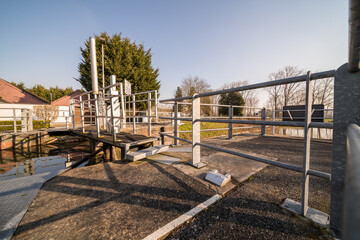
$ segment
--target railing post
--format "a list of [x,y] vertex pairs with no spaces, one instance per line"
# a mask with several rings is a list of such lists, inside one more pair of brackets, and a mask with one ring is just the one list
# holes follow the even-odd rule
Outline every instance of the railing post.
[[148,136],[151,136],[151,94],[149,91],[148,96]]
[[[261,119],[262,121],[266,121],[266,110],[267,109],[263,108],[261,110]],[[264,136],[265,134],[266,129],[266,125],[261,125],[261,136]]]
[[17,132],[16,119],[16,110],[17,109],[13,108],[13,118],[14,132],[15,134]]
[[348,73],[348,64],[344,64],[336,70],[334,81],[334,96],[333,129],[333,141],[332,148],[333,146],[331,169],[331,194],[330,217],[330,225],[333,230],[341,231],[343,222],[344,192],[345,185],[344,181],[345,177],[345,170],[347,155],[347,133],[346,135],[347,128],[350,123],[354,123],[360,125],[360,106],[359,102],[360,96],[360,71],[353,73]]
[[[272,121],[275,121],[275,111],[276,110],[272,109]],[[272,129],[272,133],[270,134],[274,135],[275,133],[275,127],[273,124]]]
[[88,106],[90,113],[90,126],[92,123],[92,117],[93,119],[92,114],[92,107],[90,99],[91,101],[91,95],[89,94],[87,94],[88,98]]
[[306,87],[306,91],[305,114],[304,137],[304,146],[303,171],[302,194],[301,213],[304,217],[306,215],[308,208],[308,202],[309,182],[309,177],[308,172],[310,164],[310,145],[311,139],[310,130],[309,126],[311,122],[312,106],[312,83],[310,80],[311,76],[311,72],[309,71],[307,72]]
[[[28,126],[28,130],[31,131],[33,130],[32,111],[31,109],[28,109],[28,114],[27,118]],[[50,128],[50,125],[49,126]]]
[[84,111],[83,107],[82,96],[79,97],[80,103],[80,108],[81,122],[81,126],[83,134],[85,132],[84,119]]
[[[233,138],[233,123],[228,123],[228,138],[231,139]],[[228,110],[229,120],[233,120],[233,105],[230,105],[229,109]]]
[[113,100],[111,97],[110,100],[111,114],[111,118],[112,132],[113,142],[116,142],[116,131],[114,117],[114,107]]
[[46,112],[47,111],[43,110],[44,120],[43,127],[46,128]]
[[97,138],[100,138],[100,128],[99,113],[98,97],[98,94],[94,94],[94,98],[95,110],[95,120],[96,128]]
[[69,129],[69,126],[68,119],[70,117],[66,116],[65,116],[66,122],[66,129]]
[[120,123],[121,128],[125,128],[126,126],[126,116],[125,107],[123,89],[123,85],[124,84],[120,83],[120,93],[121,109],[121,115],[122,117]]
[[200,114],[200,98],[196,98],[196,93],[192,98],[192,160],[191,165],[197,168],[200,168],[206,165],[202,163],[201,162],[201,151],[200,146],[196,144],[200,142],[200,132],[201,128],[200,123],[197,119],[200,119],[201,115]]
[[74,103],[74,99],[70,99],[70,110],[72,118],[73,126],[73,130],[77,129],[76,128],[75,123],[75,116]]
[[[178,138],[177,140],[178,134],[178,120],[176,119],[174,119],[174,137],[175,135],[174,142],[173,140],[174,145],[178,145]],[[175,101],[174,106],[174,117],[177,118],[178,116],[178,103],[179,102]]]
[[132,106],[133,110],[132,108],[133,114],[132,112],[133,118],[132,118],[133,120],[133,134],[137,133],[136,132],[136,124],[135,120],[136,121],[135,115],[136,105],[135,100],[135,96],[133,93],[132,98],[132,103],[133,101]]
[[156,122],[158,122],[158,98],[157,94],[158,96],[157,91],[156,89],[154,93],[155,95],[154,100],[155,98],[154,102],[155,100],[155,112]]

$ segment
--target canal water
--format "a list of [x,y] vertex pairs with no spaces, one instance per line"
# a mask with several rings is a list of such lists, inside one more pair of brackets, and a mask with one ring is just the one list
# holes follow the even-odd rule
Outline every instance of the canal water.
[[50,145],[42,145],[25,148],[4,150],[0,151],[0,181],[29,176],[49,172],[55,172],[67,168],[72,165],[72,163],[80,160],[89,154],[88,151],[88,142],[77,142],[75,143],[65,143]]
[[[310,130],[311,138],[318,139],[327,139],[332,140],[333,136],[333,130],[331,129],[325,129],[315,128],[311,128]],[[304,129],[302,128],[275,128],[275,134],[282,135],[298,137],[304,137]]]

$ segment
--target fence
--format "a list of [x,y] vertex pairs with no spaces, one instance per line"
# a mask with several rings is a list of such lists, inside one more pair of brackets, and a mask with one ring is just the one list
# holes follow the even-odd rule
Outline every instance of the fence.
[[[16,133],[18,130],[18,126],[20,126],[21,132],[24,132],[33,130],[32,111],[31,109],[25,108],[0,108],[0,110],[4,110],[8,115],[4,115],[0,116],[0,119],[12,119],[9,121],[4,121],[4,124],[1,124],[0,127],[4,127],[5,130],[8,127],[12,128],[12,131]],[[21,121],[20,125],[18,125],[17,121]],[[8,124],[7,122],[12,122],[12,124]]]
[[[171,102],[174,106],[175,116],[177,115],[178,104],[183,104],[179,101],[191,100],[192,114],[191,118],[168,117],[165,119],[172,119],[175,123],[179,120],[192,122],[192,141],[181,138],[178,135],[177,125],[175,124],[172,134],[168,132],[160,133],[163,137],[169,137],[174,139],[174,144],[177,144],[177,140],[184,141],[192,144],[192,160],[191,164],[196,167],[201,167],[204,165],[201,161],[200,152],[201,147],[208,148],[238,156],[295,171],[303,174],[302,189],[301,214],[306,215],[308,208],[309,176],[310,175],[331,180],[331,174],[310,169],[310,133],[309,129],[314,128],[332,128],[332,123],[311,122],[312,85],[311,81],[334,76],[335,70],[311,74],[310,70],[306,75],[289,78],[228,89],[178,98],[160,100],[161,103]],[[233,92],[256,89],[298,82],[306,82],[305,117],[304,122],[278,121],[267,121],[265,114],[265,109],[261,109],[261,120],[251,119],[236,119],[232,116],[233,106],[229,106],[229,115],[228,119],[205,118],[200,116],[200,109],[201,105],[200,101],[201,97],[205,97],[210,96]],[[201,122],[208,122],[225,123],[229,124],[229,137],[232,137],[232,124],[248,124],[262,127],[261,133],[265,134],[265,126],[278,126],[301,127],[304,129],[304,148],[303,165],[302,167],[289,164],[234,151],[207,144],[201,143],[200,138],[200,134],[201,130],[200,125]]]
[[[148,135],[151,136],[151,131],[152,119],[158,118],[157,94],[157,90],[136,93],[125,95],[123,92],[123,87],[122,83],[115,83],[115,76],[111,76],[111,83],[109,86],[99,89],[100,94],[93,94],[93,91],[86,92],[72,97],[70,100],[70,115],[72,118],[72,124],[73,130],[76,130],[76,118],[80,118],[81,130],[84,134],[87,131],[86,126],[95,126],[96,128],[97,137],[101,137],[100,129],[107,131],[112,133],[113,141],[116,141],[116,134],[120,132],[120,130],[130,124],[132,125],[133,133],[136,133],[137,124],[140,124],[139,118],[142,119],[141,124],[146,123],[148,130]],[[145,103],[147,107],[146,111],[137,110],[136,104],[140,103]],[[154,102],[154,113],[152,110],[152,102]],[[140,116],[141,113],[145,113],[145,116]],[[79,112],[75,110],[79,108]]]

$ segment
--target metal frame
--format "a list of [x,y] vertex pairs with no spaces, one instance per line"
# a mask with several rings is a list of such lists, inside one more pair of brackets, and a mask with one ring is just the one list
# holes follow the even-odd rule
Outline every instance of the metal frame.
[[[177,136],[179,132],[177,129],[172,132],[160,132],[161,135],[172,138],[176,140],[184,141],[192,144],[192,160],[191,165],[198,167],[202,166],[200,154],[200,147],[204,147],[261,162],[298,172],[303,173],[302,191],[301,214],[305,216],[308,209],[309,175],[331,180],[331,174],[310,169],[310,128],[332,128],[332,123],[311,122],[312,108],[311,110],[312,85],[311,81],[324,78],[334,77],[335,70],[328,71],[311,74],[310,71],[305,75],[260,83],[251,85],[233,88],[185,97],[160,100],[161,103],[184,104],[192,104],[192,118],[181,118],[176,115],[173,117],[159,117],[162,119],[167,119],[175,121],[179,120],[192,122],[192,141],[186,140]],[[261,120],[256,120],[234,119],[231,109],[229,115],[227,119],[223,119],[205,118],[200,116],[200,105],[212,105],[210,104],[200,104],[200,97],[212,96],[226,93],[257,89],[267,87],[275,86],[285,84],[294,83],[297,82],[306,82],[306,105],[305,109],[306,113],[305,122],[277,121],[272,113],[272,121],[267,121],[265,114],[265,109],[261,108]],[[304,153],[303,166],[297,166],[281,162],[255,156],[202,143],[200,140],[200,126],[200,122],[211,122],[228,123],[229,137],[230,139],[232,136],[233,123],[241,124],[260,125],[261,129],[261,134],[265,135],[265,126],[284,126],[303,127],[305,132],[304,137],[305,148]],[[187,100],[191,99],[192,103],[184,103],[179,101]],[[236,106],[224,105],[232,109]]]

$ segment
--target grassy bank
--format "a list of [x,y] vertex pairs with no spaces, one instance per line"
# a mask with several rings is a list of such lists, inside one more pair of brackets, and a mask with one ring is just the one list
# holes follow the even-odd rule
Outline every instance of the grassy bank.
[[[0,121],[0,131],[13,131],[14,129],[14,125],[13,127],[14,122],[12,121]],[[44,122],[40,120],[34,120],[33,123],[33,129],[39,129],[44,128]],[[19,132],[21,129],[21,121],[19,120],[17,121],[16,122],[16,127]],[[50,123],[48,120],[46,123],[46,128],[48,128],[50,127]],[[3,126],[5,125],[12,125],[10,126]]]
[[[228,128],[228,124],[226,123],[218,123],[206,122],[202,122],[200,123],[201,127],[201,130],[212,129],[217,129]],[[228,130],[217,130],[215,131],[202,131],[201,134],[201,139],[212,138],[218,136],[226,135],[228,134]],[[191,123],[187,123],[179,126],[179,130],[182,131],[191,131],[192,129],[192,125]],[[259,128],[255,128],[257,129],[235,129],[234,128],[233,133],[239,133],[251,131],[252,132],[260,132]],[[179,137],[184,138],[188,140],[192,140],[192,133],[190,132],[188,133],[181,133],[180,132]],[[233,128],[238,127],[242,127],[247,126],[249,125],[237,124],[233,124]]]

